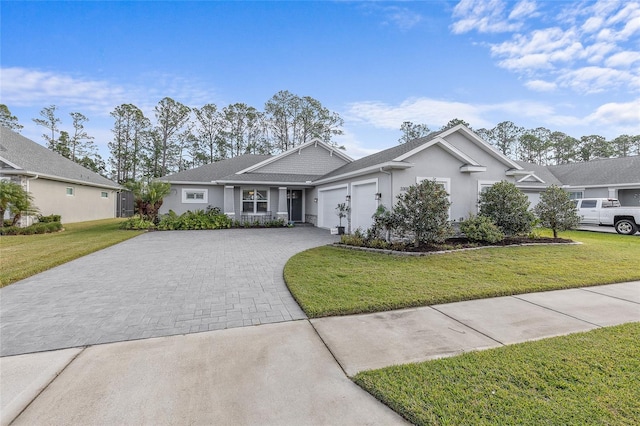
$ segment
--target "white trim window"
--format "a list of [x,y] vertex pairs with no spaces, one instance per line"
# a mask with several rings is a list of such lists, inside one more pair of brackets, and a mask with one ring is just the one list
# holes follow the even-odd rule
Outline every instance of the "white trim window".
[[66,187],[66,195],[69,196],[74,196],[75,192],[73,187]]
[[109,197],[109,193],[106,191],[101,191],[101,198],[106,199],[110,198]]
[[200,188],[182,188],[182,203],[195,203],[204,204],[208,203],[208,190]]
[[248,188],[244,187],[242,190],[242,213],[247,214],[267,214],[269,211],[269,190],[266,188]]
[[582,190],[573,190],[575,191],[570,191],[568,192],[569,196],[570,199],[575,200],[584,198],[584,191]]

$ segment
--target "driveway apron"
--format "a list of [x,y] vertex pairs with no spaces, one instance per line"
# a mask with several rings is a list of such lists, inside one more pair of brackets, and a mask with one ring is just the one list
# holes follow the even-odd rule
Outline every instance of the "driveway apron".
[[306,317],[287,289],[283,279],[283,267],[291,256],[306,249],[335,242],[337,237],[312,226],[280,229],[242,229],[207,231],[176,231],[148,233],[60,266],[0,289],[0,356],[4,356],[112,342],[182,334],[302,319]]

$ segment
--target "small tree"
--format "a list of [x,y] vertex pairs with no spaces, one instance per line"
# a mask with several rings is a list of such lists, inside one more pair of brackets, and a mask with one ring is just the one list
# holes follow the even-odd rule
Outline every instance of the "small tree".
[[133,192],[135,200],[134,199],[135,208],[141,218],[151,221],[156,224],[158,223],[158,212],[163,203],[163,198],[171,191],[169,182],[152,181],[150,182],[129,182],[124,186]]
[[504,234],[508,236],[528,234],[532,229],[535,222],[535,216],[532,212],[528,210],[530,203],[526,195],[515,186],[515,184],[506,181],[502,181],[493,185],[488,189],[480,194],[479,201],[480,208],[479,215],[489,217],[498,228],[500,228]]
[[339,203],[336,208],[336,214],[339,218],[339,227],[343,227],[342,226],[341,222],[343,218],[347,217],[351,209],[350,208],[346,203]]
[[571,200],[568,193],[556,185],[552,185],[540,194],[540,202],[535,206],[534,210],[540,221],[543,226],[552,229],[554,238],[557,238],[557,232],[576,228],[579,224],[580,220],[576,206]]
[[401,236],[407,237],[411,236],[416,247],[422,244],[442,242],[452,235],[453,231],[449,221],[448,212],[450,204],[447,193],[443,187],[435,181],[424,180],[420,184],[409,187],[406,193],[398,195],[398,201],[394,209],[394,222]]
[[0,182],[0,227],[4,225],[4,216],[6,211],[10,211],[13,216],[12,219],[12,226],[17,224],[23,214],[35,214],[38,210],[33,204],[33,196],[22,188],[22,186],[14,182],[2,180]]

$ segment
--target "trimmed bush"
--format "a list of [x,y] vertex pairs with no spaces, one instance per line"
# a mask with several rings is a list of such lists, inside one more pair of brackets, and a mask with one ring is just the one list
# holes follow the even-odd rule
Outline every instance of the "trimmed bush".
[[535,215],[529,209],[530,203],[526,195],[512,183],[505,181],[501,181],[493,185],[485,191],[480,194],[479,204],[480,208],[479,215],[489,217],[496,226],[507,236],[522,235],[526,235],[530,233],[536,221]]
[[155,224],[151,221],[142,218],[138,215],[129,218],[120,225],[120,228],[126,230],[146,230],[155,229]]
[[39,223],[44,223],[61,222],[61,215],[52,214],[53,215],[44,216],[40,215],[36,216]]
[[504,239],[504,235],[501,231],[491,220],[491,219],[485,216],[472,216],[460,223],[460,230],[469,240],[479,242],[496,243]]

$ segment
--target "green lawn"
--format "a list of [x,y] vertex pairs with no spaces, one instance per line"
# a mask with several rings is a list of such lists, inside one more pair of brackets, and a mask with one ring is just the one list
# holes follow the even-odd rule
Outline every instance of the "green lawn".
[[309,317],[318,317],[380,311],[482,298],[601,284],[640,280],[640,237],[575,231],[562,233],[561,237],[584,243],[580,245],[557,245],[492,248],[419,257],[387,255],[326,246],[305,251],[291,258],[285,267],[284,273],[286,284]]
[[359,385],[413,423],[421,425],[637,425],[640,415],[640,322],[478,352],[467,353],[456,357],[359,373],[354,379]]
[[0,236],[0,288],[12,283],[61,264],[126,240],[140,234],[140,231],[126,231],[118,229],[122,219],[110,219],[69,224],[64,225],[65,231],[49,234],[14,236]]

